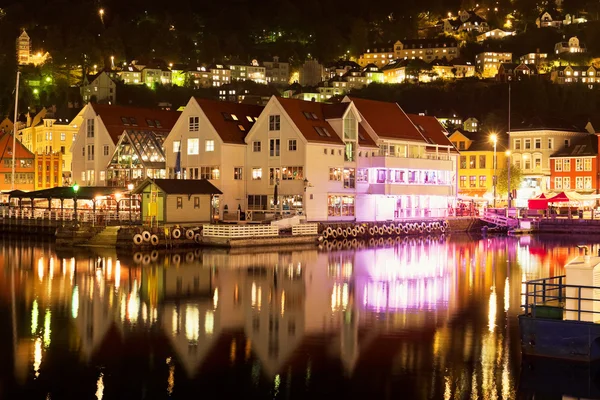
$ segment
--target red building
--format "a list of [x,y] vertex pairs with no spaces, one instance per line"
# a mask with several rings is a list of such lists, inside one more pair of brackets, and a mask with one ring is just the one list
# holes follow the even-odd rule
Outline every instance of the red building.
[[[35,172],[34,161],[35,155],[28,150],[19,140],[16,140],[15,155],[15,182],[14,189],[25,191],[34,190]],[[12,169],[13,147],[13,135],[10,133],[5,133],[0,135],[0,176],[0,191],[10,191],[12,187]]]
[[581,138],[574,139],[570,146],[564,148],[554,153],[550,158],[551,179],[550,180],[550,189],[554,191],[576,191],[582,194],[586,194],[599,193],[599,180],[598,173],[600,160],[598,156],[598,145],[599,137],[595,134],[591,134]]

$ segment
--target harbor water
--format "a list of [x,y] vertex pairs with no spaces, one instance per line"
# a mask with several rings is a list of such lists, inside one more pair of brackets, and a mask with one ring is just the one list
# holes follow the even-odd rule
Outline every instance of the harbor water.
[[597,252],[597,242],[589,237],[481,237],[431,235],[427,237],[390,241],[370,247],[363,244],[332,249],[307,247],[284,252],[273,249],[198,250],[179,253],[118,254],[109,249],[55,250],[52,243],[5,237],[0,242],[0,399],[74,399],[303,398],[504,399],[572,396],[582,389],[559,381],[569,374],[545,372],[545,380],[553,381],[552,390],[535,377],[536,369],[549,367],[521,357],[517,317],[521,310],[522,281],[561,274],[565,263],[580,253],[575,245],[588,244]]

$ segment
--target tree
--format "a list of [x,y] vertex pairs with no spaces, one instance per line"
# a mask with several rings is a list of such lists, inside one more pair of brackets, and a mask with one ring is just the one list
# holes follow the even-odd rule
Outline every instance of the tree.
[[[508,170],[506,167],[499,171],[496,188],[499,195],[504,196],[508,193]],[[510,170],[510,185],[511,191],[519,188],[523,179],[522,170],[518,167],[512,164],[511,163]]]

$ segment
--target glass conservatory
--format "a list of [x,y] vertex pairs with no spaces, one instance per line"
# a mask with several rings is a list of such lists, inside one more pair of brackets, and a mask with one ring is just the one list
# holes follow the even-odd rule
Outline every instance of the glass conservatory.
[[166,174],[165,157],[163,149],[163,143],[166,135],[152,131],[130,130],[126,130],[120,137],[106,171],[107,186],[125,187],[130,183],[136,184],[147,178],[159,179],[166,178]]

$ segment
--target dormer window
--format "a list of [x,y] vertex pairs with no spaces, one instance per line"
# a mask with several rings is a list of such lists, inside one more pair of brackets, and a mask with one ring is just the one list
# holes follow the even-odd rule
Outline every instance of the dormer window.
[[154,121],[150,120],[151,119],[146,119],[146,122],[149,127],[154,127],[155,125],[154,126]]
[[123,124],[124,125],[128,126],[129,124],[129,120],[125,117],[121,117],[121,120]]
[[137,126],[137,122],[135,118],[131,117],[129,119],[131,125],[133,126]]

